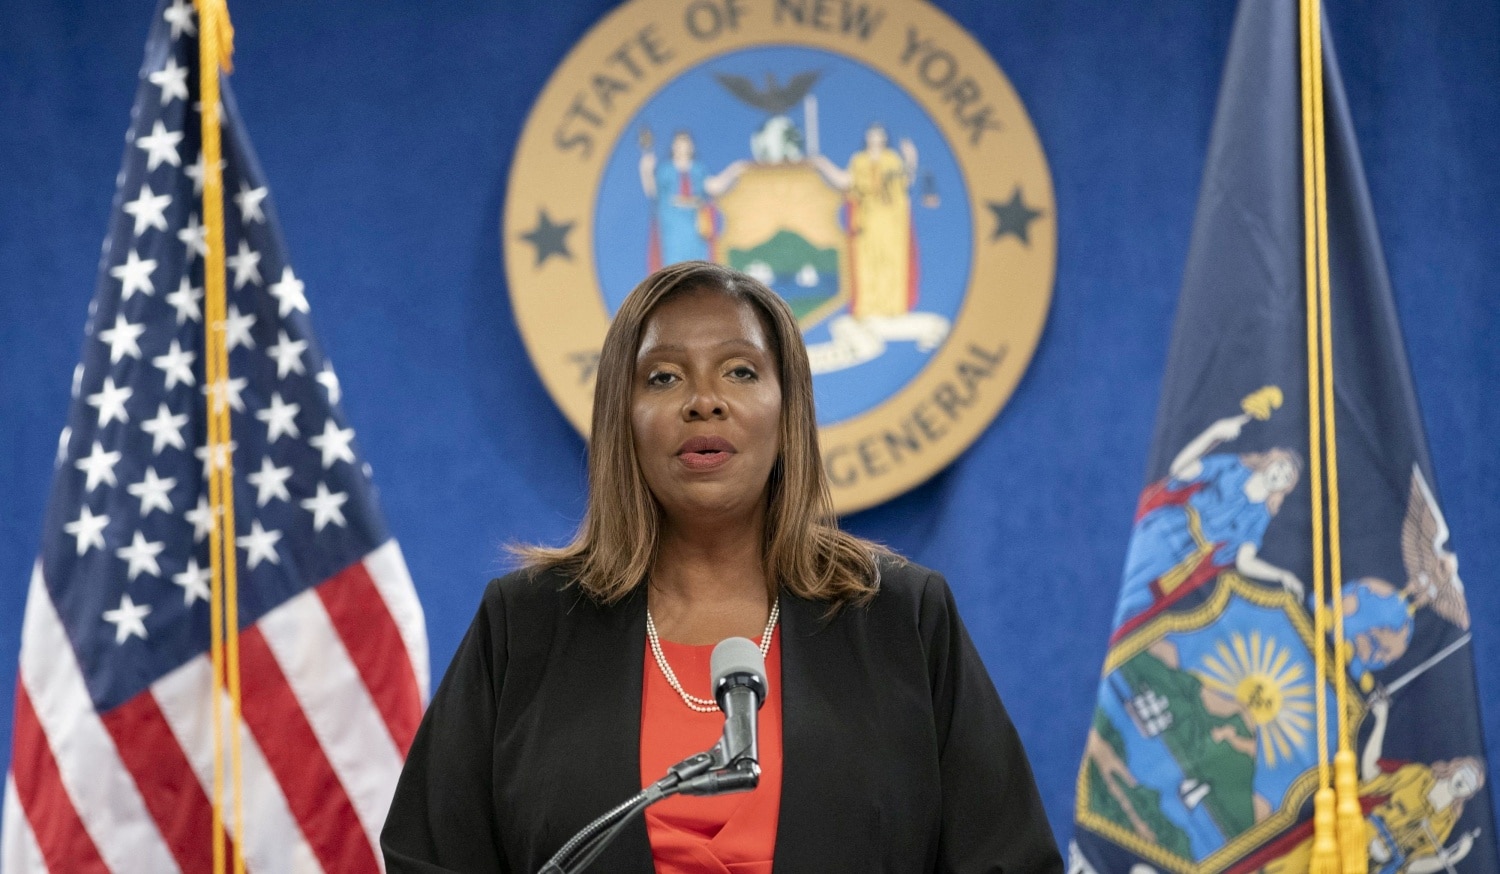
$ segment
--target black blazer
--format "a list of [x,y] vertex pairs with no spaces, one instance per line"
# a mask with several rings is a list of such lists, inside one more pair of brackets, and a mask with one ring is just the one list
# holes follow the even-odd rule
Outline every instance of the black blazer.
[[[913,564],[883,560],[880,592],[867,604],[826,616],[826,606],[782,593],[783,783],[775,851],[777,872],[1062,872],[1062,865],[1020,741],[957,614],[943,577]],[[638,791],[641,704],[645,641],[643,588],[614,606],[600,607],[556,573],[517,572],[492,583],[415,736],[380,840],[390,872],[534,872],[584,824]],[[647,829],[639,816],[590,868],[600,872],[653,872]]]

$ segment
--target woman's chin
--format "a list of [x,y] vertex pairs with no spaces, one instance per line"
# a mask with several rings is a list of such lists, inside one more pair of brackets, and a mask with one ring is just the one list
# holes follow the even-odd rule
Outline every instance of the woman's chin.
[[751,521],[764,510],[764,490],[747,493],[742,486],[723,482],[701,481],[684,490],[669,503],[661,501],[666,519],[677,527],[694,528],[710,523],[716,526]]

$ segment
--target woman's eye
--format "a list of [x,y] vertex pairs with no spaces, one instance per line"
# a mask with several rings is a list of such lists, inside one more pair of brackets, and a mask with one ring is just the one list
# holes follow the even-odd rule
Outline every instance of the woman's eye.
[[742,379],[754,379],[757,375],[754,369],[749,366],[741,365],[735,367],[730,371],[730,375]]
[[676,375],[669,372],[654,372],[647,376],[647,384],[653,386],[659,386],[669,384],[676,379]]

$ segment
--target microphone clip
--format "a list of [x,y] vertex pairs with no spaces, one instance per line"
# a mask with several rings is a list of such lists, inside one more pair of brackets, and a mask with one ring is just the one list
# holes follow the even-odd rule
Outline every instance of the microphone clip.
[[760,775],[760,767],[753,759],[741,759],[726,766],[707,771],[682,782],[676,788],[674,793],[702,796],[708,796],[753,790],[758,786]]
[[760,768],[755,759],[742,756],[730,760],[722,738],[711,750],[693,755],[668,769],[668,773],[645,791],[653,800],[679,794],[705,796],[752,790],[759,784]]

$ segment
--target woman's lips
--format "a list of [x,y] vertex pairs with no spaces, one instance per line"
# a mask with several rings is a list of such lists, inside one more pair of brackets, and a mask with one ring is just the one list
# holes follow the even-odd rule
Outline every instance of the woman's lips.
[[687,468],[697,471],[704,471],[714,469],[723,465],[735,454],[736,450],[733,444],[723,438],[708,436],[690,438],[679,447],[677,457]]
[[692,453],[684,453],[677,456],[682,464],[691,470],[698,471],[705,471],[717,468],[728,462],[734,454],[729,452],[716,451],[714,452]]

